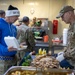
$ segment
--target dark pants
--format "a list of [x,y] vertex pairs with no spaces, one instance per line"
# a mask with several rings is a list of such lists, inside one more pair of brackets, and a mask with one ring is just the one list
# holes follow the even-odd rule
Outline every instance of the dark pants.
[[[60,66],[63,68],[67,68],[74,69],[74,66],[70,65],[68,61],[65,59],[60,62]],[[57,56],[57,54],[52,55],[56,58]]]
[[74,66],[70,65],[69,62],[64,59],[64,60],[60,62],[60,66],[63,68],[67,68],[74,69]]

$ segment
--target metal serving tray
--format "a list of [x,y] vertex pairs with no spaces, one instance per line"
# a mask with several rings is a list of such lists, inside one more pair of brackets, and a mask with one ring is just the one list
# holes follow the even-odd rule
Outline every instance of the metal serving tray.
[[34,71],[41,72],[41,69],[35,68],[37,67],[25,66],[13,66],[9,68],[3,75],[10,75],[8,74],[14,71]]
[[[73,70],[66,70],[66,69],[41,69],[41,68],[32,67],[32,66],[13,66],[9,68],[5,73],[5,74],[2,75],[9,75],[9,73],[13,72],[13,71],[36,71],[37,72],[37,75],[44,75],[43,73],[51,72],[50,73],[55,73],[54,75],[56,75],[56,73],[64,73],[66,75],[67,72],[69,74],[73,72]],[[47,75],[45,74],[45,75]]]

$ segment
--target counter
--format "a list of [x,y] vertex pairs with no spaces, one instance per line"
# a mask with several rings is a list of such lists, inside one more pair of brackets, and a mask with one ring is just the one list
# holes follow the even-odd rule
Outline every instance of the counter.
[[49,42],[37,41],[36,40],[35,51],[38,52],[39,48],[46,49],[47,53],[49,49]]
[[51,47],[51,55],[52,55],[56,54],[53,52],[56,50],[60,50],[60,48],[62,52],[62,49],[65,49],[63,48],[67,46],[62,44],[56,45],[53,44]]

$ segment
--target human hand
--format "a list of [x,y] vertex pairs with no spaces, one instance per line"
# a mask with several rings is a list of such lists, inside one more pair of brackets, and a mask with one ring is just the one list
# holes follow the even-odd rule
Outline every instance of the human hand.
[[58,56],[62,54],[64,54],[64,52],[60,52],[59,51]]
[[26,45],[26,42],[22,42],[21,44],[20,42],[20,47],[22,45]]
[[36,53],[37,52],[33,51],[28,54],[30,55],[36,55]]
[[60,63],[63,59],[64,61],[64,55],[63,57],[64,53],[65,52],[61,52],[57,54],[59,55],[56,57],[56,61],[57,59]]
[[17,51],[17,48],[13,48],[13,46],[9,47],[8,46],[8,51]]

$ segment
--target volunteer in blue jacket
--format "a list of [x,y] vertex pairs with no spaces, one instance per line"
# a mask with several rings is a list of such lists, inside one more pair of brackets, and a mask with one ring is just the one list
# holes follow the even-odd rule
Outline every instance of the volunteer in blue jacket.
[[17,49],[12,47],[8,47],[5,42],[4,39],[4,37],[9,36],[11,36],[16,37],[17,33],[17,29],[16,28],[13,24],[18,18],[20,16],[20,12],[19,12],[18,8],[15,7],[11,5],[7,8],[9,9],[6,11],[5,19],[0,18],[0,75],[3,75],[6,70],[13,65],[17,64],[16,63],[15,57],[16,51]]

